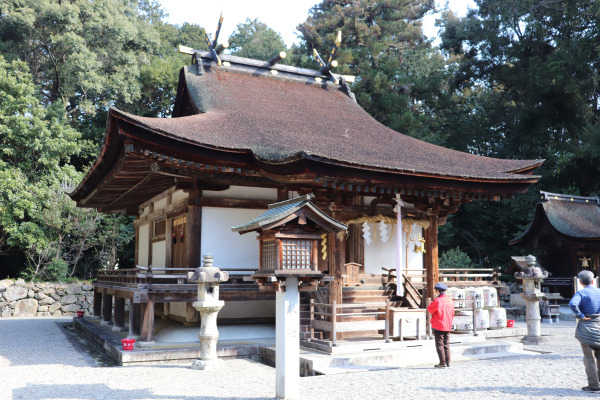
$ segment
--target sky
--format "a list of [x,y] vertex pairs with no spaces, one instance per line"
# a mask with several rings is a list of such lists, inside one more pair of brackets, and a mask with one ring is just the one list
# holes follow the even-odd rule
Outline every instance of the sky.
[[[234,32],[237,25],[243,22],[248,18],[253,19],[257,18],[275,31],[280,33],[287,46],[298,42],[296,26],[306,20],[311,7],[321,1],[317,0],[220,0],[213,1],[199,0],[158,0],[169,15],[168,19],[170,23],[180,25],[185,22],[197,24],[205,28],[212,37],[216,29],[221,11],[224,18],[222,29],[219,36],[221,40],[225,40]],[[449,7],[459,15],[464,17],[468,7],[475,8],[474,0],[448,0]],[[424,30],[427,36],[432,37],[437,34],[437,30],[434,26],[436,15],[426,16]],[[442,0],[436,0],[436,5],[439,9],[443,8],[446,1]]]

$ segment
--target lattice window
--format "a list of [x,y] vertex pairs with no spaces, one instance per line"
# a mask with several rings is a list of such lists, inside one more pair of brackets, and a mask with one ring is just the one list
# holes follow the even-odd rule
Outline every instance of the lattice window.
[[260,269],[267,270],[275,270],[276,266],[276,244],[275,240],[266,240],[262,242],[262,268]]
[[166,220],[162,220],[154,222],[154,228],[153,237],[160,237],[165,235],[166,231]]
[[283,269],[311,269],[311,240],[285,239],[282,242],[283,252],[282,256],[283,260]]

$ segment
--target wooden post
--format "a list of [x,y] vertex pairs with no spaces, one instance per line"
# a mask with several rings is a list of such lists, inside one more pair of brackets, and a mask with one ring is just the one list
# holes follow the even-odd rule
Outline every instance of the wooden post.
[[141,342],[147,342],[145,343],[140,343],[140,347],[150,347],[154,344],[153,342],[154,338],[153,334],[154,320],[154,300],[152,296],[149,296],[147,303],[143,303],[142,308],[141,336]]
[[336,346],[337,332],[336,328],[337,316],[337,309],[336,302],[335,300],[331,302],[331,306],[332,332],[331,331],[332,339],[331,337],[333,346]]
[[137,339],[140,338],[141,318],[141,312],[142,308],[140,303],[134,303],[133,298],[129,300],[130,311],[129,309],[129,331],[128,338],[133,338]]
[[125,299],[121,297],[115,297],[114,304],[114,325],[112,329],[115,331],[125,330],[124,325],[125,303]]
[[102,314],[102,293],[100,292],[95,288],[94,289],[93,296],[94,294],[93,303],[93,319],[100,319]]
[[438,219],[436,215],[429,217],[430,226],[425,232],[425,250],[426,248],[425,257],[426,276],[427,286],[427,297],[432,299],[435,297],[434,290],[434,286],[438,281],[439,268],[438,259]]
[[476,328],[477,323],[476,304],[476,300],[474,300],[472,301],[473,319],[473,334],[474,336],[478,336]]
[[186,319],[183,325],[186,326],[190,326],[195,325],[200,322],[200,313],[192,306],[193,302],[189,302],[187,303],[186,304]]
[[385,317],[385,322],[384,341],[387,343],[391,342],[390,341],[389,336],[389,323],[390,317],[389,319],[390,308],[390,304],[389,300],[386,300]]
[[103,293],[102,296],[102,319],[101,324],[104,325],[109,325],[113,322],[111,322],[112,318],[112,296],[105,293]]
[[[426,332],[427,338],[431,338],[432,331],[431,330],[431,315],[430,313],[426,311]],[[425,309],[427,309],[429,305],[430,305],[432,301],[431,298],[427,298],[429,297],[423,299],[425,299]]]
[[332,256],[329,261],[329,275],[335,279],[329,285],[329,303],[335,302],[340,304],[342,303],[343,277],[342,279],[343,271],[343,266],[345,263],[345,257],[344,242],[338,240],[335,234],[328,234],[328,243],[331,249],[331,254]]
[[314,319],[314,299],[311,298],[310,301],[310,319],[309,323],[310,329],[310,339],[313,340],[314,340],[314,327],[312,326],[312,322]]
[[191,268],[198,268],[202,266],[201,253],[201,240],[202,218],[202,208],[201,203],[202,195],[202,191],[196,188],[189,193],[186,227],[187,257],[187,266]]

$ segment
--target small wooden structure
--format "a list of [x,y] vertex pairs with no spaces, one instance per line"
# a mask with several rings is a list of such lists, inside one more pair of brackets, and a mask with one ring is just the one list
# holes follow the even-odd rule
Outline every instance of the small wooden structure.
[[573,294],[573,278],[584,269],[591,270],[596,277],[600,272],[600,200],[596,197],[584,197],[551,193],[542,191],[538,200],[534,217],[532,223],[524,233],[510,242],[510,244],[525,249],[537,250],[541,253],[538,258],[539,263],[552,275],[544,280],[543,286],[552,292],[558,292],[564,297],[570,298]]
[[311,203],[311,195],[304,196],[269,205],[268,210],[260,216],[244,224],[232,228],[233,231],[242,234],[250,232],[259,232],[260,254],[259,271],[252,275],[262,290],[279,290],[280,279],[290,276],[297,276],[305,285],[300,287],[299,291],[314,291],[323,274],[318,268],[318,241],[323,233],[332,233],[345,232],[348,227],[325,214]]

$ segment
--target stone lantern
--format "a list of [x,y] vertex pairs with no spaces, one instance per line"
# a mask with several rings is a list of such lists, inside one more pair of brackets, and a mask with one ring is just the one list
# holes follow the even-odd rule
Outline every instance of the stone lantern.
[[299,318],[299,291],[314,291],[323,275],[318,269],[318,241],[323,233],[335,233],[347,230],[347,226],[330,217],[310,202],[311,194],[269,205],[268,210],[260,216],[231,230],[241,233],[259,232],[260,254],[260,269],[252,278],[261,286],[261,290],[276,290],[276,397],[282,399],[298,398],[300,369],[299,362],[300,323]]
[[217,314],[224,305],[224,301],[219,300],[219,283],[227,281],[229,278],[228,272],[221,271],[218,267],[213,267],[213,260],[212,255],[208,254],[203,255],[203,266],[188,274],[188,280],[194,282],[198,282],[198,301],[192,303],[193,307],[200,312],[201,318],[201,325],[199,333],[200,345],[200,358],[193,363],[191,369],[208,369],[216,365],[219,361],[216,348],[219,335],[217,327]]
[[541,283],[549,274],[536,266],[536,258],[531,255],[526,256],[527,267],[521,272],[515,272],[515,278],[522,280],[523,290],[521,296],[526,302],[526,311],[527,335],[521,340],[525,344],[539,344],[542,340],[540,330],[540,324],[541,320],[539,302],[544,296],[541,290]]

